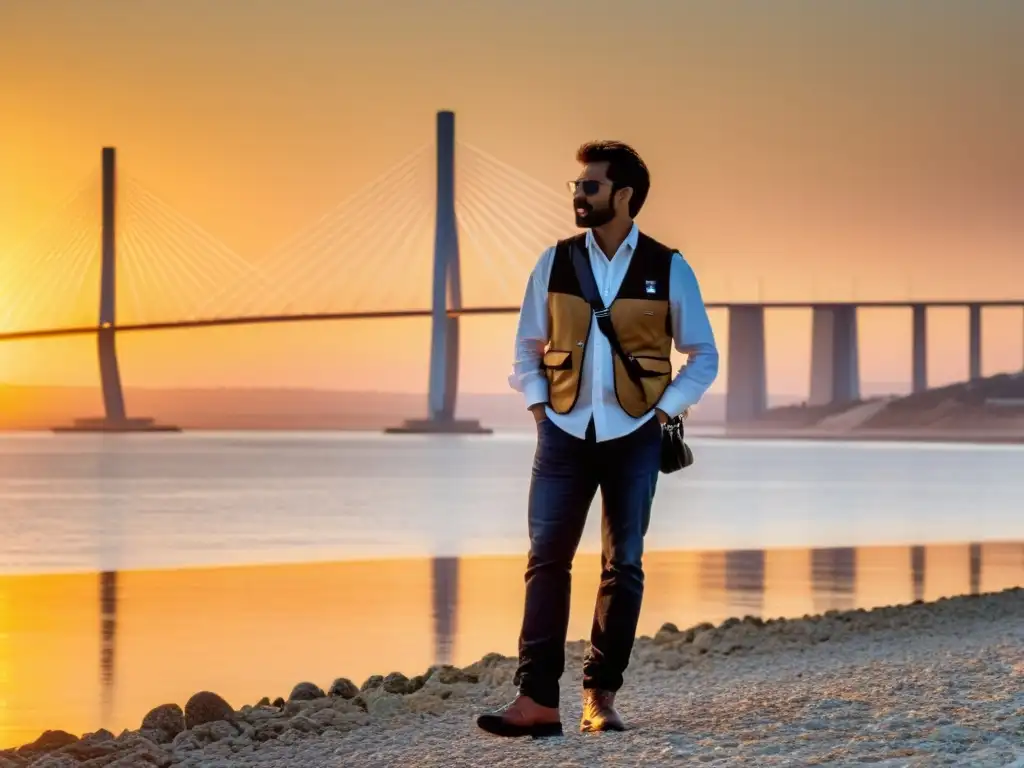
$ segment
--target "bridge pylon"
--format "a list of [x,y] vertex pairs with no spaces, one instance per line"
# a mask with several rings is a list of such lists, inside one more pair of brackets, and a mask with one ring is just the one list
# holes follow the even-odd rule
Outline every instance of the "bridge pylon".
[[478,420],[455,419],[458,383],[459,349],[459,316],[448,316],[449,309],[462,309],[459,246],[455,205],[455,113],[450,111],[438,111],[436,119],[437,184],[432,295],[432,327],[427,419],[408,419],[403,425],[386,429],[387,433],[433,433],[490,434],[492,430],[481,425]]
[[104,417],[77,418],[71,426],[54,427],[54,432],[121,432],[180,431],[179,427],[156,424],[152,418],[127,418],[116,347],[116,149],[110,146],[102,149],[102,208],[100,294],[97,341],[100,375],[104,406]]

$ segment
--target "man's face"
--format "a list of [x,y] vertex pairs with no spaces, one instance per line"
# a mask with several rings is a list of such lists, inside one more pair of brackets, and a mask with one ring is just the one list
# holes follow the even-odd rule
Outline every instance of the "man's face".
[[574,197],[574,207],[577,228],[597,228],[607,223],[615,217],[615,209],[612,197],[612,184],[607,176],[608,162],[586,164],[574,183],[570,182]]

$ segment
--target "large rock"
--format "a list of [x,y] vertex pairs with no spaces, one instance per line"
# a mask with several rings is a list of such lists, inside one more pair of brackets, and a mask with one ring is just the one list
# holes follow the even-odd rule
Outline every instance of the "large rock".
[[289,701],[311,701],[326,697],[326,695],[320,687],[310,682],[299,682],[293,689],[289,697]]
[[229,721],[234,719],[234,710],[223,698],[213,692],[202,691],[193,695],[186,704],[184,711],[185,725],[187,730],[201,724],[223,720]]
[[409,679],[403,674],[399,672],[393,672],[384,677],[380,686],[385,692],[395,694],[404,694],[409,693]]
[[693,646],[699,653],[706,653],[712,649],[717,639],[716,633],[714,629],[696,631],[693,642]]
[[154,739],[159,743],[171,742],[178,734],[185,730],[185,715],[182,709],[175,703],[161,705],[151,710],[143,719],[141,726],[142,730],[151,732],[158,738]]
[[360,687],[360,692],[366,692],[378,688],[383,682],[384,678],[380,675],[371,675]]
[[428,669],[425,679],[430,680],[435,680],[440,683],[447,685],[451,685],[459,683],[469,683],[474,684],[479,682],[479,675],[472,672],[460,669],[451,665],[434,665]]
[[345,699],[352,699],[360,693],[359,689],[352,681],[347,678],[337,678],[330,687],[329,694],[332,697],[339,697]]
[[202,744],[206,744],[233,738],[239,734],[239,730],[231,723],[222,720],[203,724],[198,726],[193,729],[194,734]]
[[22,755],[31,755],[51,752],[79,741],[78,737],[61,730],[47,730],[38,737],[33,743],[22,746],[18,749],[18,753]]

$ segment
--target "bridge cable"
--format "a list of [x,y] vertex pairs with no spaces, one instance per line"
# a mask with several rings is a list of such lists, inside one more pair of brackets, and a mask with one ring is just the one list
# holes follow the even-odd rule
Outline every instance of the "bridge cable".
[[[54,292],[69,284],[80,283],[98,254],[99,238],[98,218],[95,214],[99,195],[98,174],[93,170],[74,192],[65,197],[58,209],[44,218],[30,234],[3,257],[5,307],[0,308],[0,327],[15,329],[19,321],[29,324],[18,330],[31,330],[34,322],[40,328],[47,324],[34,321],[44,304],[72,307],[72,315],[76,314],[73,302],[58,300],[66,297],[55,296]],[[9,286],[18,284],[19,276],[23,281],[21,291],[10,290]]]
[[[348,256],[362,247],[372,247],[378,227],[387,226],[391,220],[389,215],[395,208],[401,213],[403,203],[402,196],[375,182],[368,193],[358,198],[346,213],[344,220],[327,231],[331,238],[324,237],[304,252],[305,264],[296,270],[295,258],[289,258],[282,266],[289,271],[282,279],[275,281],[278,287],[274,300],[282,294],[294,296],[294,287],[313,277],[319,287],[332,269],[337,269],[338,263],[329,257],[343,242]],[[404,168],[399,176],[390,180],[400,189],[408,188],[417,176],[415,165]],[[378,202],[382,204],[381,208],[373,209]]]
[[509,243],[511,252],[519,255],[515,260],[521,280],[529,274],[543,250],[553,244],[551,239],[532,238],[528,219],[518,223],[519,227],[515,227],[507,221],[508,210],[498,210],[485,189],[470,186],[467,195],[474,206],[482,222],[493,234],[495,238]]
[[[534,192],[528,189],[511,185],[487,197],[495,197],[502,200],[505,220],[515,220],[517,228],[531,228],[545,248],[553,244],[556,240],[566,236],[567,232],[573,225],[571,217],[571,199],[567,194],[563,197],[550,193],[547,201],[539,199]],[[467,176],[479,179],[482,187],[492,189],[495,185],[493,176],[483,169],[471,164],[467,170]],[[554,199],[558,199],[557,212],[555,208]]]
[[[494,264],[493,254],[497,253],[506,263],[514,267],[518,266],[517,261],[509,252],[510,244],[508,240],[494,236],[493,228],[489,227],[480,214],[479,206],[476,202],[476,193],[471,185],[463,185],[457,204],[457,215],[460,223],[473,243],[479,259],[492,268],[481,269],[495,285],[497,295],[503,298],[510,289],[511,284],[506,271]],[[489,299],[487,305],[493,302]]]
[[422,216],[424,207],[421,202],[408,196],[404,200],[399,196],[388,206],[394,209],[386,214],[378,214],[368,228],[356,238],[352,238],[347,253],[349,268],[345,275],[345,286],[341,295],[346,296],[350,293],[356,292],[352,309],[360,306],[369,293],[362,284],[367,275],[378,279],[370,281],[380,285],[394,286],[396,273],[401,274],[405,253],[396,249],[399,238],[404,243],[409,231]]
[[138,210],[137,202],[133,201],[124,207],[133,213],[133,228],[127,233],[135,247],[125,253],[125,262],[132,265],[132,272],[139,275],[148,284],[153,280],[151,294],[147,302],[148,308],[139,307],[139,322],[145,323],[154,322],[165,319],[151,313],[151,309],[155,301],[160,298],[176,305],[181,317],[168,319],[187,319],[188,308],[184,299],[184,292],[180,290],[169,266],[170,262],[165,256],[176,252],[177,247],[173,242],[166,239],[161,231],[153,231],[155,228],[144,211]]
[[[123,320],[124,316],[121,307],[123,301],[129,309],[127,316],[130,323],[143,321],[143,313],[145,290],[140,296],[139,287],[140,282],[148,287],[149,280],[148,271],[140,270],[136,260],[129,255],[135,252],[137,247],[135,243],[135,220],[138,215],[134,210],[126,210],[124,217],[124,226],[119,228],[118,235],[117,251],[119,255],[118,264],[119,275],[123,270],[128,279],[123,282],[128,288],[128,295],[122,290],[118,291],[117,300],[118,304],[117,313],[118,320]],[[121,259],[119,254],[127,254],[128,258]],[[120,279],[118,283],[123,284]]]
[[[149,302],[151,308],[157,299],[173,300],[181,314],[180,318],[166,319],[196,319],[188,313],[195,308],[188,300],[190,292],[186,285],[190,283],[202,290],[206,287],[202,268],[197,266],[189,244],[182,241],[184,233],[173,231],[165,211],[155,207],[151,200],[136,194],[126,196],[126,208],[133,212],[132,242],[138,247],[126,253],[128,260],[135,261],[136,273],[148,282],[152,276],[157,282]],[[158,318],[147,314],[146,321],[156,322]],[[131,192],[138,192],[140,188],[135,186]]]
[[378,188],[404,177],[411,166],[422,161],[425,151],[432,146],[427,142],[403,158],[387,170],[348,195],[309,226],[290,237],[274,249],[273,254],[287,254],[303,248],[306,240],[322,236],[323,230],[333,228],[339,220],[344,220],[350,211],[350,206],[360,204],[367,196],[376,192]]
[[536,207],[536,212],[539,217],[548,218],[555,227],[562,228],[565,221],[561,213],[554,213],[564,211],[571,205],[571,197],[566,193],[557,192],[544,183],[532,177],[474,145],[459,141],[459,146],[464,149],[464,166],[471,170],[475,168],[486,178],[494,179],[499,178],[507,185],[500,193],[504,197],[514,191],[521,194],[521,199],[528,200]]
[[[413,153],[348,197],[328,214],[324,215],[312,226],[294,236],[273,251],[266,261],[273,265],[270,269],[285,273],[285,279],[295,282],[305,279],[310,271],[315,270],[317,266],[309,256],[321,252],[325,244],[335,243],[342,233],[350,230],[361,223],[362,213],[371,207],[373,203],[383,195],[388,195],[387,184],[399,184],[411,178],[416,169],[416,163],[422,159],[424,147]],[[296,257],[299,253],[308,266],[305,272],[295,272]],[[281,285],[280,279],[273,281],[279,291],[287,291],[288,285]]]
[[[489,187],[491,182],[478,176],[472,171],[467,171],[466,176],[468,196],[481,207],[481,215],[486,217],[492,226],[504,233],[503,238],[515,244],[520,255],[516,261],[534,263],[541,252],[555,242],[562,229],[556,231],[554,227],[549,225],[542,229],[531,211],[524,211],[520,200],[515,196],[495,194]],[[496,199],[501,199],[501,207],[496,203]]]
[[[312,275],[316,277],[326,270],[334,266],[329,260],[322,261],[309,258],[310,251],[303,252],[300,266],[296,268],[298,246],[294,245],[286,250],[278,249],[266,260],[263,268],[268,277],[268,285],[273,287],[273,295],[268,297],[271,301],[271,313],[277,309],[273,304],[283,295],[286,299],[296,285],[302,283]],[[372,191],[360,197],[358,193],[349,198],[356,202],[349,210],[336,211],[330,218],[339,220],[332,222],[330,227],[318,227],[336,236],[360,224],[358,211],[369,207],[380,194],[380,178],[370,185]],[[324,236],[319,244],[310,249],[316,254],[321,253],[330,244]],[[412,172],[408,168],[408,158],[396,167],[407,175]],[[255,291],[249,291],[250,303],[259,296]],[[310,237],[292,238],[298,242],[308,242]],[[226,292],[221,292],[217,300],[223,300]]]
[[[186,280],[196,286],[201,292],[191,308],[197,317],[213,292],[227,283],[235,284],[265,279],[259,267],[239,255],[222,242],[208,233],[147,189],[134,182],[130,188],[136,207],[149,223],[162,233],[160,250],[172,250],[181,262],[167,264],[168,268],[178,275],[184,286]],[[164,240],[175,244],[169,249]]]
[[[380,241],[380,249],[388,260],[376,273],[382,276],[384,284],[391,290],[379,297],[379,307],[390,308],[388,299],[397,296],[408,300],[409,296],[399,292],[401,286],[412,286],[412,301],[395,301],[395,309],[411,309],[429,306],[430,302],[416,304],[416,296],[422,292],[424,285],[431,286],[432,277],[428,277],[426,273],[432,274],[432,263],[429,257],[430,243],[429,226],[431,222],[431,211],[420,202],[405,217],[405,221],[395,228]],[[354,310],[364,307],[363,300],[371,294],[367,290],[353,305]],[[418,264],[418,269],[409,269],[413,264]],[[428,287],[427,296],[433,291]],[[393,263],[393,271],[389,268]]]
[[[169,282],[174,286],[162,286],[161,293],[165,294],[173,291],[185,316],[180,319],[195,319],[196,315],[188,315],[190,311],[195,313],[198,303],[208,291],[210,280],[217,280],[206,275],[191,245],[182,241],[180,234],[173,231],[163,215],[144,200],[136,199],[131,204],[137,215],[135,234],[141,248],[140,256],[145,256],[152,260],[151,268],[163,280]],[[194,293],[189,290],[188,285],[196,287],[200,294],[196,302],[186,302],[188,297]]]
[[184,235],[189,234],[199,242],[207,245],[212,253],[218,257],[219,261],[215,262],[227,272],[233,274],[239,271],[244,273],[254,269],[254,264],[237,253],[219,239],[182,214],[175,208],[154,194],[152,190],[142,185],[133,178],[127,178],[132,193],[137,195],[141,205],[158,212],[169,220],[170,224]]

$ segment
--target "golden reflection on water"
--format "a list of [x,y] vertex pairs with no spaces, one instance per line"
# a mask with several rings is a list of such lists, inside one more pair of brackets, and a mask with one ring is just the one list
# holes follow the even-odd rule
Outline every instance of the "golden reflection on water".
[[[266,697],[287,696],[293,684],[308,679],[326,687],[338,675],[360,682],[371,674],[396,670],[415,675],[437,661],[466,665],[492,650],[514,655],[524,593],[522,557],[474,557],[81,574],[0,577],[0,749],[30,741],[48,727],[80,734],[103,726],[115,731],[137,727],[148,708],[171,700],[183,704],[195,690],[214,689],[236,707]],[[884,605],[1024,585],[1024,543],[718,552],[650,552],[646,557],[647,588],[639,632],[650,635],[665,621],[684,627],[704,621],[717,623],[733,615],[796,616],[828,610]],[[580,555],[575,564],[569,638],[588,636],[600,569],[597,555]]]

